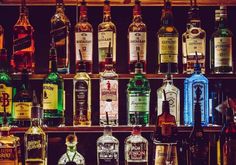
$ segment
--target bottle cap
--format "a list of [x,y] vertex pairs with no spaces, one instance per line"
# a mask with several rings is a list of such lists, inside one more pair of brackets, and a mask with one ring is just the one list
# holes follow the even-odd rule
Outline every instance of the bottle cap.
[[75,134],[71,134],[67,136],[66,139],[66,143],[67,145],[72,144],[77,144],[78,140],[76,135]]

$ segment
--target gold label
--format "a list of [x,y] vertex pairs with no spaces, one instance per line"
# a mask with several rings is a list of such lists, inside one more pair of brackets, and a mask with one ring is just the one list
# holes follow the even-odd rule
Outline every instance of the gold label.
[[10,114],[11,113],[12,103],[12,87],[8,87],[4,84],[0,84],[0,112],[3,113],[4,111],[4,107],[3,100],[5,100],[6,112]]
[[56,110],[58,106],[58,85],[54,84],[43,84],[43,109],[46,110]]
[[194,38],[189,38],[191,39],[186,39],[186,47],[187,55],[189,56],[194,56],[194,57],[191,58],[195,59],[195,55],[196,53],[194,52],[197,52],[198,55],[205,55],[205,41],[204,39]]
[[160,143],[156,144],[156,146],[155,161],[155,165],[163,165],[165,164],[178,165],[177,154],[177,150],[176,143]]
[[17,151],[16,153],[16,148],[12,148],[14,147],[10,148],[0,148],[0,164],[5,164],[3,165],[7,164],[6,165],[8,164],[10,165],[14,164],[17,158],[16,155]]
[[30,102],[14,102],[14,114],[15,112],[14,117],[16,119],[30,119],[31,117],[31,111],[32,103]]
[[178,37],[159,37],[159,54],[161,57],[161,61],[159,62],[164,63],[178,63]]

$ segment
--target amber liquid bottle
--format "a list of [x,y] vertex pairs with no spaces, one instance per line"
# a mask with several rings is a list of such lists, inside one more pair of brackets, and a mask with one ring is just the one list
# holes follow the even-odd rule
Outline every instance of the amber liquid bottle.
[[0,24],[0,48],[1,50],[4,46],[4,30],[2,26]]

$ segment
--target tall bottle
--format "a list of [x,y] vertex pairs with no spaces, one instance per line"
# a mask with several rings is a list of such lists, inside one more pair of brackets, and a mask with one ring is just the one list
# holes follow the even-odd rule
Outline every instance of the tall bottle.
[[70,65],[70,55],[69,44],[69,40],[70,22],[68,18],[65,14],[64,9],[64,5],[63,0],[56,0],[56,11],[54,15],[52,16],[51,21],[51,29],[50,33],[52,38],[55,42],[56,52],[57,50],[58,62],[58,72],[61,73],[69,73]]
[[[115,69],[116,61],[116,27],[114,23],[112,22],[111,17],[110,1],[108,0],[104,0],[103,17],[103,22],[98,25],[98,50],[99,68],[99,72],[103,72],[105,70],[106,60],[106,53],[108,52],[108,48],[109,49],[111,49],[112,57],[112,61]],[[111,44],[110,48],[109,47],[109,43],[111,43]]]
[[206,32],[201,27],[201,23],[199,9],[196,3],[196,0],[194,0],[194,4],[192,4],[192,0],[191,1],[191,7],[188,12],[188,16],[187,31],[182,35],[182,39],[183,67],[183,72],[186,73],[192,73],[194,69],[195,57],[195,53],[196,51],[198,55],[199,65],[200,63],[202,69],[202,73],[205,73],[205,66],[206,46]]
[[79,50],[81,50],[83,61],[85,62],[86,66],[86,72],[88,73],[92,73],[93,55],[93,29],[92,25],[88,22],[87,12],[87,8],[85,0],[81,1],[80,12],[79,22],[76,24],[75,29],[75,45],[76,63],[76,67],[78,70],[78,66],[81,59],[80,58]]
[[135,63],[137,63],[138,59],[137,55],[139,52],[140,58],[140,62],[142,63],[143,67],[143,71],[145,74],[146,70],[146,58],[147,40],[147,29],[145,24],[143,23],[141,13],[141,7],[140,2],[139,0],[135,0],[135,5],[133,9],[133,20],[128,29],[129,50],[129,69],[130,73],[134,73],[135,71]]
[[211,71],[212,73],[221,74],[233,73],[233,67],[232,50],[233,34],[228,27],[227,18],[227,8],[222,6],[221,8],[219,24],[217,30],[212,34],[210,42],[211,58]]
[[2,25],[0,25],[0,49],[3,49],[4,47],[4,27],[3,29]]
[[55,46],[54,48],[54,43],[52,43],[49,57],[50,57],[49,61],[49,65],[51,65],[51,71],[44,80],[43,85],[43,100],[44,120],[44,124],[48,125],[49,126],[59,126],[59,125],[64,123],[64,82],[57,70],[57,54]]
[[150,101],[150,95],[151,91],[149,82],[143,74],[143,65],[140,60],[139,57],[140,59],[139,51],[138,53],[138,59],[136,64],[135,65],[135,76],[131,79],[130,80],[127,86],[127,99],[128,119],[128,125],[143,125],[145,126],[149,124]]
[[33,91],[33,100],[31,112],[31,124],[30,128],[26,131],[24,136],[25,148],[25,164],[28,165],[36,164],[39,165],[47,165],[47,137],[44,131],[42,130],[41,125],[41,120],[43,117],[43,110],[39,103],[38,103],[35,91]]
[[80,54],[81,58],[79,59],[81,59],[78,64],[78,71],[73,80],[73,98],[74,105],[73,103],[74,110],[73,125],[76,126],[91,126],[91,79],[87,73],[86,72],[86,63],[83,62],[82,53]]
[[[194,66],[194,72],[191,76],[191,77],[185,79],[184,84],[184,124],[187,125],[193,125],[194,119],[194,107],[196,100],[196,91],[198,88],[201,90],[200,101],[199,99],[200,103],[201,107],[200,106],[201,112],[201,123],[204,125],[208,125],[209,123],[209,99],[208,92],[209,94],[208,87],[208,79],[201,73],[201,69],[200,65],[197,59],[196,62]],[[197,58],[197,54],[196,56],[196,60]]]
[[34,58],[35,47],[33,35],[34,29],[30,23],[29,21],[28,14],[28,10],[26,6],[25,0],[21,0],[20,14],[18,20],[14,26],[13,31],[13,54],[11,62],[12,67],[13,66],[15,73],[21,73],[25,65],[25,61],[27,64],[27,68],[30,73],[33,73],[35,68],[35,56]]
[[164,8],[162,11],[161,23],[161,27],[158,32],[157,34],[158,46],[158,58],[159,72],[162,73],[167,73],[168,71],[168,63],[170,63],[170,72],[173,73],[178,73],[178,35],[179,35],[177,30],[174,26],[174,22],[173,17],[171,2],[170,0],[164,0]]

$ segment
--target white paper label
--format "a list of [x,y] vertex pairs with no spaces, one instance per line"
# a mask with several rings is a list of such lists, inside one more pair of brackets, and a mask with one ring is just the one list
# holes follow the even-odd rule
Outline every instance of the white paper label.
[[138,58],[137,55],[139,53],[140,60],[146,61],[146,32],[129,32],[129,47],[130,61],[137,61]]
[[196,51],[198,55],[205,55],[205,44],[204,39],[194,38],[188,38],[190,39],[186,39],[186,43],[187,55],[190,56],[195,56],[196,52],[195,54]]

